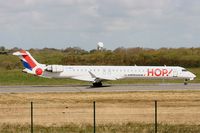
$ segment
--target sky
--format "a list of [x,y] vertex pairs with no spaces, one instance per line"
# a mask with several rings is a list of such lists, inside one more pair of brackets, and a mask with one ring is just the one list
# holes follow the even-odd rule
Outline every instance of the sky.
[[134,47],[155,48],[168,47],[166,48],[189,47],[200,47],[200,0],[119,0],[5,0],[0,0],[0,46],[4,46],[7,48],[11,48],[15,47],[27,49],[34,48],[45,48],[43,47],[63,49],[67,47],[79,47],[88,50],[96,48],[98,42],[103,42],[106,49],[114,49],[118,47]]

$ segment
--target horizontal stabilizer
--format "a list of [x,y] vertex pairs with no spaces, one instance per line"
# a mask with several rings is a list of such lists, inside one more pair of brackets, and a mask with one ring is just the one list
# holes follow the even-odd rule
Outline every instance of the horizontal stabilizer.
[[25,53],[22,53],[18,51],[19,52],[14,52],[13,55],[18,56],[22,56],[20,55],[24,56],[28,55],[28,54],[24,52]]
[[26,68],[22,70],[22,72],[32,74],[36,74],[31,70]]

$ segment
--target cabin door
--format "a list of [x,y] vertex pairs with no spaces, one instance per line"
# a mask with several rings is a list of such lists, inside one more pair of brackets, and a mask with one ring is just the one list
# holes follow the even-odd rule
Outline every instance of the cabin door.
[[177,77],[178,76],[178,72],[175,68],[173,71],[173,77]]

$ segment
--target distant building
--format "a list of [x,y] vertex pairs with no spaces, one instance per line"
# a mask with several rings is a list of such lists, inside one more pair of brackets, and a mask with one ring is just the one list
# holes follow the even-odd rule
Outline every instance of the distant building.
[[98,42],[97,45],[97,50],[99,51],[103,50],[104,44],[102,42]]

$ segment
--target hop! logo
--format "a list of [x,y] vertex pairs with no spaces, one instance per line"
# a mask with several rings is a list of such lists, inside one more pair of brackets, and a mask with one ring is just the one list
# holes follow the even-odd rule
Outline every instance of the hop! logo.
[[169,76],[171,74],[172,70],[173,69],[167,70],[169,69],[163,69],[158,68],[154,69],[148,69],[148,76]]

